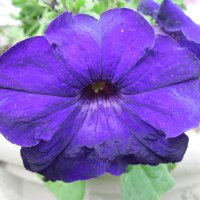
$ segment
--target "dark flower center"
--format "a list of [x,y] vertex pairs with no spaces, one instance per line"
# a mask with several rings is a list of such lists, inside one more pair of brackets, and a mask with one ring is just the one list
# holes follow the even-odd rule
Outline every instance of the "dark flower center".
[[82,90],[81,97],[84,99],[92,100],[93,99],[101,97],[102,98],[107,99],[114,96],[118,95],[119,92],[116,86],[113,85],[104,81],[98,81],[100,82],[95,82],[89,85],[85,88]]

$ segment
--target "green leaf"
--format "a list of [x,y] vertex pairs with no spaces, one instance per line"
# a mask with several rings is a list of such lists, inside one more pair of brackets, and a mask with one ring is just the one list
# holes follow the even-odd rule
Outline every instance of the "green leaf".
[[167,163],[168,170],[171,171],[175,169],[176,168],[176,164],[170,163],[168,165]]
[[117,1],[116,4],[117,9],[118,8],[125,7],[126,3],[125,1]]
[[100,14],[108,9],[109,4],[108,0],[101,0],[97,1],[92,9],[92,11],[96,12],[96,13]]
[[54,195],[57,199],[58,200],[83,200],[85,191],[85,182],[81,181],[79,181],[71,183],[66,183],[59,181],[55,182],[47,181],[48,182],[44,182],[47,187]]
[[122,200],[159,200],[161,196],[171,188],[173,187],[174,183],[173,179],[169,173],[168,166],[163,164],[162,165],[154,166],[145,166],[141,165],[133,166],[129,166],[128,169],[127,173],[123,174],[121,177],[121,190]]
[[108,0],[99,0],[99,5],[102,10],[104,10],[108,8],[109,2]]
[[81,7],[84,6],[85,2],[85,0],[76,0],[74,4],[76,14],[77,13],[78,13]]
[[74,8],[73,1],[69,0],[66,0],[66,6],[68,11],[73,12],[74,12]]

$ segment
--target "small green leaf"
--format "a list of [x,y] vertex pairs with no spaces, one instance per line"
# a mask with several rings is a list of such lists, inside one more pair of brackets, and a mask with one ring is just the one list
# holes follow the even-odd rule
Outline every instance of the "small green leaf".
[[78,13],[81,7],[85,4],[85,0],[76,0],[74,4],[76,14],[77,13]]
[[73,12],[74,12],[74,8],[73,1],[69,0],[66,0],[66,7],[68,11]]
[[93,7],[92,10],[93,11],[96,13],[100,14],[108,9],[109,4],[108,0],[100,0],[96,2]]
[[57,199],[58,200],[83,200],[85,191],[85,182],[81,181],[79,181],[71,183],[65,183],[60,181],[54,182],[49,181],[45,182],[45,184],[47,187],[54,195]]
[[170,163],[168,165],[167,163],[168,170],[171,171],[175,169],[176,168],[176,164]]
[[104,9],[108,8],[109,2],[108,0],[99,0],[99,4],[101,8],[102,6],[102,9]]
[[169,166],[161,164],[163,165],[153,166],[144,166],[140,165],[134,166],[129,166],[127,173],[123,174],[121,178],[121,190],[122,200],[159,200],[161,196],[171,188],[173,187],[174,183],[173,179],[169,173],[168,167]]
[[117,9],[118,8],[125,7],[126,4],[125,1],[117,1],[116,4]]

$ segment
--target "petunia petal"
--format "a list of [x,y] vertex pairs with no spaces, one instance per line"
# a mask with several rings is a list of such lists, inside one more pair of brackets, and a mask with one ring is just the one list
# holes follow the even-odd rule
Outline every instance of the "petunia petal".
[[160,88],[165,86],[174,84],[193,79],[200,77],[200,63],[194,54],[185,48],[181,48],[177,42],[167,36],[161,35],[157,35],[155,43],[153,48],[149,51],[147,56],[141,60],[141,62],[125,77],[120,81],[121,92],[125,94],[133,94],[151,90],[155,90],[156,88]]
[[126,72],[137,63],[152,45],[155,37],[153,30],[144,18],[135,12],[129,9],[113,9],[102,14],[99,21],[87,15],[76,15],[74,16],[70,13],[64,13],[57,18],[50,24],[45,33],[46,36],[50,43],[56,45],[57,53],[63,56],[66,62],[74,73],[78,73],[83,84],[84,83],[93,80],[99,80],[103,78],[105,80],[111,80],[115,74],[117,79],[121,76],[122,72]]
[[[36,171],[44,175],[51,180],[62,180],[68,182],[96,177],[106,172],[109,172],[115,175],[118,175],[124,172],[128,163],[136,164],[140,163],[147,164],[151,164],[155,165],[162,162],[173,162],[181,160],[187,147],[188,139],[184,134],[177,138],[166,140],[164,134],[145,123],[132,113],[131,114],[127,114],[124,109],[129,110],[123,101],[117,102],[114,99],[112,102],[102,101],[98,101],[83,108],[87,110],[87,114],[82,117],[84,112],[82,110],[74,121],[73,127],[78,127],[74,134],[70,133],[72,130],[63,131],[56,135],[54,142],[54,139],[48,142],[41,143],[34,147],[26,148],[22,148],[22,156],[26,168],[32,171]],[[73,140],[69,141],[65,135],[73,135]],[[173,150],[179,148],[178,152]],[[74,125],[79,122],[79,126]]]
[[79,148],[79,152],[75,153],[73,157],[67,157],[64,152],[49,166],[47,168],[40,172],[43,175],[48,179],[53,180],[62,180],[66,182],[70,182],[80,180],[84,180],[97,177],[103,174],[107,171],[109,170],[114,171],[115,175],[119,175],[125,171],[126,169],[126,163],[122,161],[115,161],[103,160],[99,158],[95,151],[86,147]]
[[45,37],[41,36],[30,38],[18,43],[10,49],[0,57],[0,88],[10,89],[14,90],[23,91],[31,93],[42,94],[57,96],[73,96],[77,95],[80,90],[81,86],[77,81],[77,77],[73,77],[69,71],[66,68],[63,62],[55,54],[53,46],[49,44]]
[[45,32],[45,35],[49,42],[54,45],[56,49],[56,53],[61,56],[69,69],[73,74],[77,74],[79,79],[82,84],[87,84],[94,80],[99,80],[100,78],[100,32],[98,20],[88,15],[80,14],[74,16],[70,13],[66,12],[57,17],[53,22],[52,21]]
[[187,39],[182,33],[174,33],[173,36],[176,41],[183,47],[184,47],[188,49],[195,54],[198,58],[199,60],[200,58],[200,44],[198,43],[196,43]]
[[101,52],[102,62],[101,64],[102,76],[104,80],[112,80],[113,83],[120,79],[126,73],[135,66],[138,61],[143,57],[149,48],[151,48],[154,42],[155,36],[154,32],[152,28],[144,18],[140,15],[132,10],[123,8],[125,9],[116,9],[110,10],[102,14],[100,18],[101,36]]
[[[126,156],[124,156],[124,161],[125,161],[129,164],[142,164],[147,165],[145,164],[152,165],[157,165],[161,163],[174,163],[179,162],[182,160],[187,148],[188,142],[188,137],[184,134],[181,135],[177,137],[173,138],[164,139],[163,135],[161,133],[159,138],[158,134],[153,135],[156,136],[154,138],[152,135],[146,134],[142,136],[140,140],[143,146],[144,146],[148,149],[150,153],[143,152],[142,156],[143,156],[147,159],[143,159],[143,157],[141,157],[141,154],[136,154],[136,150],[132,147],[132,152],[130,149],[130,154]],[[154,153],[157,156],[153,156]]]
[[[0,89],[0,132],[11,142],[21,146],[33,146],[39,143],[40,140],[46,141],[50,140],[61,124],[74,109],[73,105],[76,103],[77,99],[59,97],[44,95],[25,93],[27,92],[20,92],[4,89]],[[58,115],[60,110],[65,110],[65,115]]]
[[[122,95],[121,98],[116,100],[116,104],[112,104],[113,108],[119,119],[122,124],[128,129],[131,135],[128,139],[126,144],[126,140],[124,140],[122,145],[123,149],[121,154],[125,156],[126,155],[132,157],[132,164],[139,164],[137,163],[155,165],[159,163],[174,162],[180,161],[183,157],[185,151],[186,151],[188,139],[183,133],[178,139],[178,137],[171,140],[166,139],[164,133],[156,129],[151,126],[134,114],[134,110],[131,110],[131,106],[127,102]],[[179,149],[179,151],[174,152],[175,149]]]
[[35,146],[28,148],[22,148],[22,156],[23,156],[26,163],[26,167],[29,168],[29,165],[32,170],[36,171],[40,171],[44,169],[49,165],[55,160],[57,156],[63,152],[66,146],[68,146],[71,141],[73,140],[80,128],[82,126],[87,115],[88,105],[80,104],[82,103],[77,103],[65,109],[61,110],[56,113],[55,114],[55,119],[63,119],[59,125],[58,125],[56,130],[52,135],[51,139],[46,141],[42,141],[36,146]]
[[128,96],[125,97],[128,99],[127,103],[129,102],[130,109],[132,109],[134,113],[146,122],[154,127],[159,130],[165,132],[167,138],[175,137],[190,129],[197,127],[200,123],[200,79],[196,79],[170,86],[169,86],[155,90],[150,91]]

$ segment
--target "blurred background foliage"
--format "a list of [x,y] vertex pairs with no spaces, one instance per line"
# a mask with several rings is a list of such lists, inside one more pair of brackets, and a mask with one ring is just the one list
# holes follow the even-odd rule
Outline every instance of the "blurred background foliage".
[[21,27],[25,35],[28,36],[38,35],[42,34],[48,23],[59,14],[65,11],[69,11],[73,13],[73,14],[80,13],[90,14],[91,15],[98,18],[98,15],[106,10],[111,8],[122,7],[129,7],[136,8],[138,0],[125,1],[126,0],[28,0],[30,1],[24,0],[12,0],[12,4],[20,9],[19,16],[12,16],[21,21]]
[[[11,17],[19,21],[20,25],[16,27],[10,27],[8,31],[3,31],[8,39],[8,43],[11,44],[31,36],[41,35],[44,31],[49,22],[62,12],[67,11],[74,13],[72,14],[80,13],[89,14],[97,18],[98,18],[101,13],[109,9],[119,7],[125,7],[133,9],[137,7],[139,0],[12,0],[13,5],[18,8],[19,12],[18,16],[12,15]],[[183,0],[174,0],[179,6],[184,7]],[[163,0],[157,0],[159,3]],[[1,29],[0,32],[4,33],[3,32]]]

